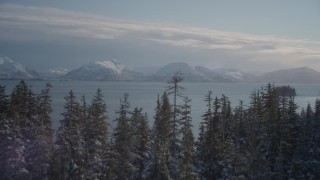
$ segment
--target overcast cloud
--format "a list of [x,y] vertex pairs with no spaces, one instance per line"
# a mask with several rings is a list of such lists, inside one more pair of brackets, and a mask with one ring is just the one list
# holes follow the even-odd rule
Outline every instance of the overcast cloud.
[[87,62],[114,58],[131,67],[144,66],[160,66],[170,62],[183,61],[193,65],[202,65],[213,69],[222,67],[237,68],[247,71],[259,71],[263,72],[278,69],[305,66],[320,70],[320,42],[301,39],[289,39],[273,36],[262,36],[232,32],[219,31],[211,29],[179,25],[122,20],[76,12],[72,12],[51,8],[25,6],[6,4],[0,4],[0,52],[6,54],[14,59],[35,69],[49,69],[55,67],[66,67],[70,68],[77,67]]

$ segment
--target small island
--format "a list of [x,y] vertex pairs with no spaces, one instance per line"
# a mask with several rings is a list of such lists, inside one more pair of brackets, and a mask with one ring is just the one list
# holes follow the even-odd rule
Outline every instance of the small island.
[[278,96],[289,96],[293,97],[291,96],[296,96],[296,92],[295,88],[292,87],[288,85],[286,86],[281,86],[275,87],[275,90]]

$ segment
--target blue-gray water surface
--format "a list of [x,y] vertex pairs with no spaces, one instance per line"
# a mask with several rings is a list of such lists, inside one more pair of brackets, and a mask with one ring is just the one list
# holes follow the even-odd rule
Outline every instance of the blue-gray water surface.
[[[64,98],[71,89],[80,100],[81,96],[85,95],[88,103],[90,103],[93,96],[98,88],[102,89],[105,101],[108,107],[108,121],[112,126],[116,117],[115,113],[119,107],[120,103],[120,98],[122,98],[124,93],[129,93],[129,99],[131,106],[131,110],[135,107],[142,107],[145,112],[147,112],[150,123],[152,125],[155,107],[158,94],[162,94],[168,85],[164,82],[109,82],[73,81],[47,81],[54,86],[51,91],[53,111],[52,115],[53,121],[53,127],[56,128],[59,126],[59,120],[62,118],[60,114],[64,111],[63,107],[65,102]],[[201,116],[206,109],[206,103],[203,101],[206,93],[210,90],[214,93],[212,94],[219,97],[223,94],[229,97],[233,108],[238,105],[241,99],[245,105],[249,103],[249,96],[254,89],[258,89],[267,84],[263,83],[193,83],[185,82],[180,85],[186,88],[182,91],[182,95],[187,96],[192,99],[192,114],[194,130],[196,137],[198,132]],[[290,85],[296,89],[297,94],[295,101],[298,105],[300,110],[309,103],[313,106],[316,99],[319,95],[320,91],[320,84],[281,84],[277,83],[276,86],[281,85]],[[35,93],[39,93],[45,86],[46,81],[27,81],[28,85],[30,85]],[[14,86],[18,84],[19,80],[0,80],[0,84],[7,87],[6,88],[7,95],[11,92]]]

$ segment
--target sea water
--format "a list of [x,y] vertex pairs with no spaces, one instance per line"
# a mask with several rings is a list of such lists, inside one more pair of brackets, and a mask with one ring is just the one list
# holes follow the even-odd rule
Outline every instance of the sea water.
[[[27,81],[27,84],[31,86],[32,90],[36,93],[40,93],[41,89],[44,89],[46,82],[50,83],[53,86],[50,92],[52,99],[52,103],[53,111],[52,115],[53,121],[53,126],[55,129],[59,126],[59,122],[62,118],[61,114],[64,110],[65,97],[71,89],[75,94],[80,103],[81,96],[85,96],[89,105],[98,87],[102,90],[104,96],[104,100],[107,105],[108,114],[108,122],[113,128],[115,124],[113,120],[117,117],[115,113],[119,108],[121,99],[125,93],[129,93],[129,100],[132,110],[136,107],[143,108],[143,111],[147,113],[150,126],[153,124],[153,119],[155,112],[156,102],[159,94],[160,97],[167,88],[168,84],[164,82],[131,82],[91,81]],[[203,101],[208,91],[212,91],[214,96],[221,97],[222,93],[229,98],[232,107],[238,106],[240,101],[243,101],[243,105],[248,105],[250,101],[250,95],[252,91],[261,89],[261,87],[266,85],[266,83],[198,83],[184,82],[180,84],[185,88],[181,92],[182,96],[187,96],[192,100],[191,102],[193,125],[193,129],[196,136],[197,136],[202,114],[206,111],[206,102]],[[316,99],[319,95],[320,89],[320,84],[296,84],[276,83],[275,86],[285,85],[289,85],[295,88],[297,93],[295,100],[299,107],[299,111],[310,103],[313,107]],[[19,82],[18,80],[0,80],[0,85],[6,86],[6,93],[9,95],[13,89]],[[182,103],[182,98],[178,98],[178,103]]]

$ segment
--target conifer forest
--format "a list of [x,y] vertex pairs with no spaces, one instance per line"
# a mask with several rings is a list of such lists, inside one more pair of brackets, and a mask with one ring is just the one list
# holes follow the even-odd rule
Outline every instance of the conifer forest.
[[[6,92],[6,87],[0,85],[0,179],[6,180],[17,179],[111,179],[123,180],[128,179],[136,180],[141,179],[160,180],[179,179],[183,180],[242,179],[320,179],[320,99],[315,99],[314,109],[310,104],[299,113],[292,88],[286,87],[290,93],[286,93],[273,85],[269,83],[259,89],[251,92],[249,105],[242,104],[232,105],[226,95],[214,97],[211,90],[202,96],[207,108],[200,119],[200,127],[192,127],[192,101],[183,91],[181,84],[183,76],[176,72],[168,82],[168,87],[163,93],[153,98],[156,106],[154,117],[148,117],[141,107],[130,107],[130,94],[124,94],[120,101],[115,119],[109,119],[107,102],[104,102],[102,89],[98,89],[93,97],[76,97],[73,91],[66,92],[64,108],[58,129],[52,128],[52,100],[50,94],[51,84],[46,84],[41,92],[36,94],[24,80],[20,81],[11,92]],[[193,135],[192,128],[199,128],[199,134]],[[107,122],[114,122],[114,128]]]

